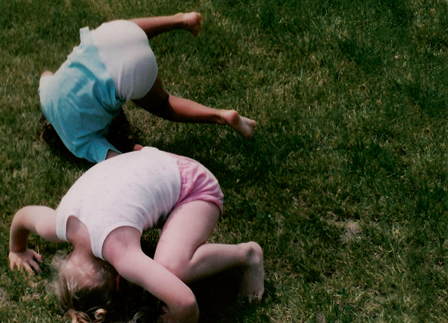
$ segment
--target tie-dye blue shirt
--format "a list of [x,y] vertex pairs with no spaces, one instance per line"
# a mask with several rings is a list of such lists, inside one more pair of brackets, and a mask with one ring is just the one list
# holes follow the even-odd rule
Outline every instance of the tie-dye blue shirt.
[[117,116],[124,101],[117,99],[115,95],[115,87],[112,79],[101,60],[97,50],[93,43],[89,27],[80,30],[81,44],[73,49],[73,51],[55,74],[42,77],[39,89],[40,98],[42,109],[46,117],[53,126],[67,148],[77,157],[86,159],[91,162],[102,162],[106,157],[108,150],[119,151],[105,139],[111,120]]

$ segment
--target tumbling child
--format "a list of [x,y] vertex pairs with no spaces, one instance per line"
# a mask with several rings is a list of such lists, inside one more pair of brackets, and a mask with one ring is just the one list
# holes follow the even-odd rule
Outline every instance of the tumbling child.
[[[107,141],[106,137],[110,123],[119,113],[124,102],[131,100],[144,109],[164,119],[179,122],[214,123],[228,125],[246,138],[252,137],[256,125],[255,121],[241,116],[234,110],[225,110],[213,109],[192,101],[170,95],[166,92],[159,77],[156,59],[147,40],[165,32],[178,29],[186,30],[196,38],[201,28],[202,17],[198,12],[182,13],[171,16],[140,18],[127,21],[118,20],[105,23],[91,32],[87,26],[80,30],[81,42],[73,51],[55,74],[47,70],[41,76],[39,90],[41,105],[45,116],[54,128],[64,144],[75,156],[94,162],[98,162],[121,153],[117,148]],[[134,150],[142,149],[140,145],[135,145]]]
[[[141,150],[123,154],[95,165],[79,178],[63,198],[56,210],[42,206],[27,206],[17,212],[11,224],[9,261],[11,269],[22,266],[31,273],[40,269],[41,256],[26,246],[28,237],[31,231],[52,242],[70,241],[74,248],[59,270],[59,298],[62,308],[67,311],[76,323],[91,308],[107,310],[114,306],[108,297],[116,290],[117,277],[121,277],[144,288],[168,306],[164,318],[176,322],[197,322],[199,313],[195,296],[186,284],[233,267],[240,267],[244,269],[240,293],[252,302],[260,302],[264,288],[263,251],[255,241],[236,245],[206,243],[222,212],[222,193],[216,178],[201,164],[191,159],[160,151],[155,148],[146,147]],[[140,241],[142,232],[156,227],[162,228],[153,260],[142,252]]]

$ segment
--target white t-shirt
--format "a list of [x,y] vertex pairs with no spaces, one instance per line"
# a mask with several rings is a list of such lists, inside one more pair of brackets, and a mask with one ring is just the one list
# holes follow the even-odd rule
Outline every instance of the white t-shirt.
[[104,241],[110,232],[119,227],[127,226],[136,228],[141,232],[154,227],[164,221],[178,200],[181,189],[181,181],[180,174],[176,159],[168,154],[155,148],[145,147],[140,151],[136,151],[120,155],[96,164],[78,179],[63,198],[57,209],[57,235],[62,240],[67,241],[66,232],[67,221],[70,216],[76,216],[87,228],[90,235],[92,251],[95,256],[102,259],[102,249]]

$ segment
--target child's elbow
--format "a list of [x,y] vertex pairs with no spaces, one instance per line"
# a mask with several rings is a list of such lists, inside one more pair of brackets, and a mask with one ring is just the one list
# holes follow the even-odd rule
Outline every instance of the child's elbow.
[[177,315],[175,315],[177,322],[181,323],[186,322],[190,323],[194,323],[198,322],[199,318],[199,310],[197,302],[195,297],[193,293],[189,295],[185,295],[177,301],[176,308]]

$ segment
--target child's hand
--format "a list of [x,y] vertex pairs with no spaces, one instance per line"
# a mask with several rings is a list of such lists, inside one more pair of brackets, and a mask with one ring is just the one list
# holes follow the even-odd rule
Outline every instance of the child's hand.
[[10,268],[12,271],[15,267],[19,268],[23,267],[32,275],[34,274],[34,270],[37,272],[42,272],[38,264],[42,262],[42,256],[30,249],[28,249],[22,252],[10,252],[9,255]]
[[167,306],[163,306],[162,309],[162,310],[164,313],[159,316],[157,322],[158,323],[177,323],[177,322],[171,314]]

